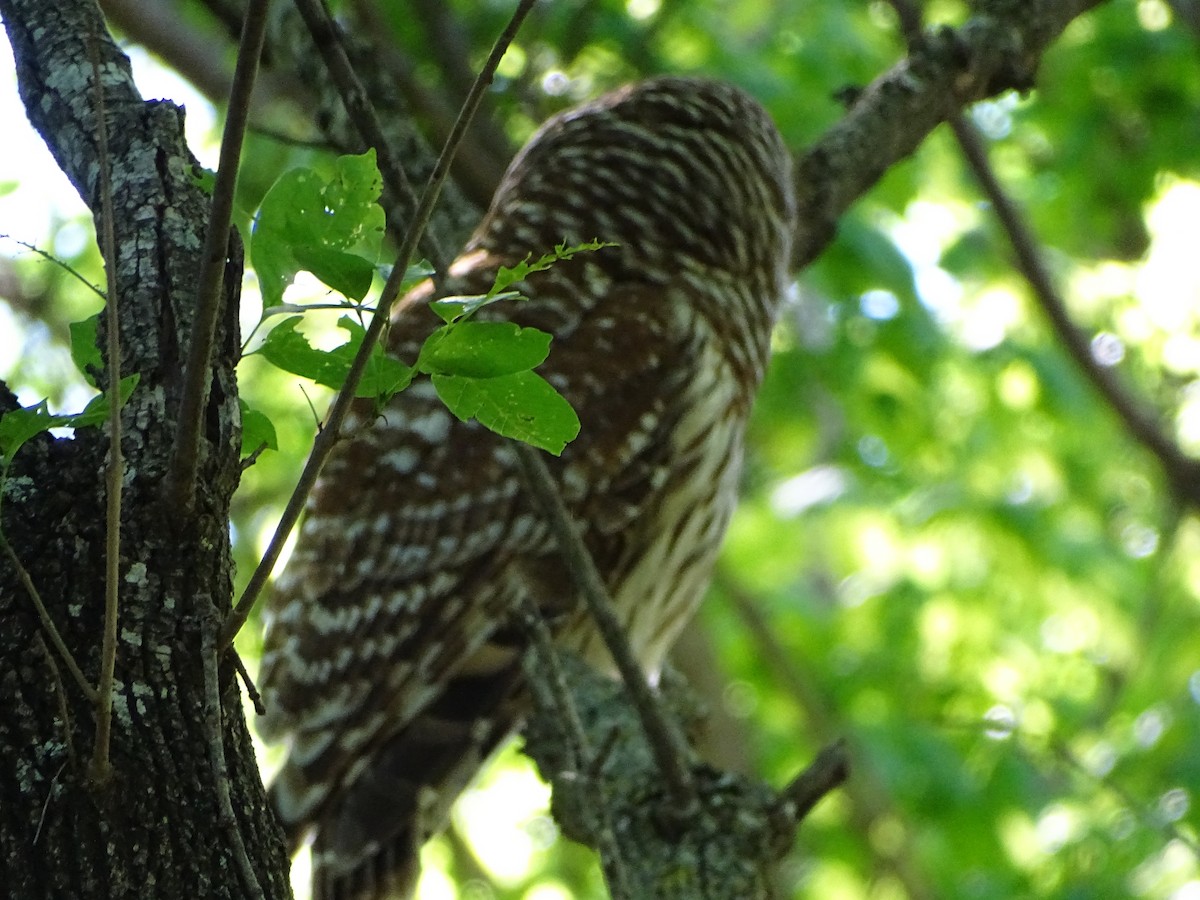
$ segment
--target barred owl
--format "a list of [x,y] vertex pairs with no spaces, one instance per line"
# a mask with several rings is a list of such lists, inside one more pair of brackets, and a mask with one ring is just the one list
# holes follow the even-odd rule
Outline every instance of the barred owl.
[[[484,219],[448,274],[442,293],[477,294],[489,289],[497,269],[558,245],[598,239],[616,244],[528,276],[524,301],[495,304],[480,313],[552,332],[551,354],[539,371],[569,399],[583,424],[578,437],[550,467],[610,592],[635,650],[648,672],[655,669],[703,593],[735,500],[745,423],[766,362],[770,332],[784,288],[794,213],[789,157],[763,108],[736,88],[701,80],[664,77],[627,87],[548,121],[511,164]],[[264,733],[288,740],[288,757],[269,794],[293,845],[312,834],[315,896],[332,900],[410,896],[418,871],[417,853],[483,760],[521,721],[525,699],[521,659],[527,635],[514,623],[514,605],[534,601],[561,643],[596,658],[601,652],[547,527],[526,497],[511,444],[473,422],[459,422],[438,402],[429,384],[416,383],[374,420],[370,408],[359,408],[314,490],[294,553],[273,591],[263,665]],[[394,317],[388,349],[409,362],[435,323],[428,287],[405,299]]]

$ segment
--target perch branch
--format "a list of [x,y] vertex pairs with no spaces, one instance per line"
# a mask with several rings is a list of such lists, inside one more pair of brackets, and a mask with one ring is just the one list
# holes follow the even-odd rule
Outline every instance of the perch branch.
[[840,739],[825,746],[809,766],[781,792],[780,807],[795,821],[802,821],[821,799],[846,781],[850,773],[850,761],[846,742]]
[[[531,635],[534,658],[526,660],[526,672],[537,703],[547,709],[555,709],[560,717],[572,769],[585,778],[602,759],[591,748],[572,696],[547,624],[532,600],[525,596],[522,610],[526,630]],[[625,900],[632,897],[628,888],[628,880],[607,807],[601,798],[593,810],[597,846],[610,894],[610,900]]]

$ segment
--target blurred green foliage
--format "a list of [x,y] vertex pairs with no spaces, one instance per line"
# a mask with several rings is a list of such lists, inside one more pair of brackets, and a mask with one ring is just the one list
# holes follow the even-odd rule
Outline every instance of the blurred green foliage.
[[[1172,496],[1156,460],[1133,440],[1062,349],[1013,266],[1004,237],[944,128],[895,168],[841,221],[837,240],[798,280],[775,337],[775,355],[751,427],[743,499],[702,618],[724,686],[706,700],[735,727],[714,727],[707,752],[748,759],[771,782],[782,785],[830,738],[846,736],[854,753],[854,779],[813,813],[781,875],[794,898],[1200,898],[1200,522]],[[1039,237],[1076,321],[1186,451],[1200,453],[1200,278],[1195,267],[1200,210],[1200,38],[1161,0],[1114,0],[1077,21],[1044,59],[1034,93],[1000,97],[971,111],[999,175]],[[840,116],[839,91],[866,83],[904,55],[890,6],[749,0],[561,0],[541,5],[502,67],[490,103],[512,151],[547,114],[633,78],[660,72],[696,72],[741,83],[766,103],[797,153]],[[600,896],[598,876],[587,852],[554,838],[543,811],[522,823],[483,828],[513,785],[528,793],[529,766],[510,750],[462,805],[455,833],[428,848],[430,895],[539,899]],[[233,520],[241,579],[247,577],[309,445],[325,396],[250,357],[241,371],[245,393],[275,423],[279,444],[246,473]],[[66,347],[66,323],[95,309],[77,282],[6,245],[21,296],[45,299],[18,314]],[[420,81],[455,98],[454,78],[422,18],[403,4],[380,4],[380,15]],[[258,134],[248,146],[240,207],[246,215],[282,169],[329,165],[332,155]],[[512,9],[501,0],[448,0],[441,9],[476,65]],[[94,246],[63,253],[56,234],[27,236],[101,282]],[[23,357],[0,376],[53,392],[43,368]],[[926,6],[929,22],[959,23],[966,9],[940,0]],[[279,130],[307,134],[299,110],[293,124],[280,112]],[[253,628],[238,643],[246,657],[257,657]],[[496,832],[523,835],[517,848]]]

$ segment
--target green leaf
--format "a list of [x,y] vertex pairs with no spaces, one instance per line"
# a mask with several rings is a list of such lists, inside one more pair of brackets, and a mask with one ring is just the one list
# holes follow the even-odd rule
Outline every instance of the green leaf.
[[[68,417],[69,421],[65,424],[77,427],[84,427],[103,424],[108,420],[110,407],[109,398],[104,392],[91,399],[82,412]],[[118,408],[122,408],[128,400],[140,379],[140,375],[132,374],[121,379],[119,383],[119,399]]]
[[[108,418],[110,405],[105,393],[92,398],[83,411],[77,414],[49,414],[47,401],[43,400],[31,406],[12,410],[0,417],[0,455],[10,461],[23,444],[35,436],[56,427],[85,427],[104,423]],[[120,406],[124,406],[141,377],[136,373],[120,380]]]
[[42,400],[38,404],[9,411],[0,418],[0,453],[7,461],[11,459],[25,442],[35,436],[52,428],[66,424],[70,416],[49,414],[47,400]]
[[[382,346],[377,344],[373,349],[355,396],[375,398],[379,403],[385,403],[396,393],[407,387],[416,373],[415,369],[408,366],[386,353]],[[367,330],[351,316],[344,316],[339,319],[339,327],[349,332],[352,338],[343,348],[352,346],[351,361],[361,345]]]
[[[344,384],[353,360],[363,340],[365,329],[348,316],[342,317],[337,324],[351,335],[350,340],[331,351],[312,348],[305,336],[295,330],[302,320],[301,316],[293,316],[282,321],[272,329],[257,352],[278,368],[337,390]],[[356,391],[356,397],[374,398],[385,401],[411,381],[414,371],[386,353],[376,345]]]
[[[435,273],[435,269],[427,259],[421,259],[407,267],[399,289],[399,294],[402,296]],[[382,268],[384,277],[390,277],[392,266],[387,266]]]
[[531,370],[493,378],[472,378],[450,375],[432,375],[432,381],[439,396],[455,416],[464,421],[474,418],[494,432],[533,445],[559,456],[567,443],[577,436],[580,426],[579,419],[570,405],[549,383]]
[[301,269],[314,273],[324,283],[334,290],[356,301],[363,301],[370,289],[375,269],[371,260],[349,253],[318,246],[300,246],[293,247],[293,255]]
[[242,433],[241,456],[246,457],[263,446],[271,450],[278,450],[278,441],[276,432],[273,424],[269,417],[260,411],[249,406],[244,399],[239,399],[242,424]]
[[102,371],[103,363],[98,345],[97,336],[98,321],[100,313],[98,312],[92,316],[79,322],[69,323],[70,347],[71,358],[89,385],[96,387],[96,377]]
[[337,351],[324,351],[313,348],[305,337],[295,330],[303,320],[301,316],[292,316],[278,323],[267,335],[263,343],[256,352],[280,369],[309,379],[319,384],[335,388],[341,386],[349,365],[336,355]]
[[519,291],[509,290],[510,286],[522,280],[531,273],[546,270],[560,260],[569,259],[581,252],[589,252],[616,245],[610,242],[593,241],[571,246],[561,244],[532,263],[529,256],[512,268],[500,266],[492,286],[485,295],[457,295],[445,297],[430,303],[431,309],[449,325],[471,316],[481,308],[497,301],[511,299],[524,299]]
[[511,322],[475,322],[471,321],[440,329],[432,334],[422,348],[417,364],[418,370],[432,374],[460,375],[478,378],[488,378],[512,374],[531,369],[541,364],[548,355],[552,335],[534,328],[523,328]]
[[251,258],[259,279],[265,308],[281,304],[284,291],[300,270],[309,271],[327,285],[353,299],[361,301],[369,289],[384,230],[384,212],[377,202],[383,188],[372,150],[360,156],[342,156],[335,163],[335,176],[327,180],[311,169],[295,169],[282,175],[264,197],[255,222],[251,243]]

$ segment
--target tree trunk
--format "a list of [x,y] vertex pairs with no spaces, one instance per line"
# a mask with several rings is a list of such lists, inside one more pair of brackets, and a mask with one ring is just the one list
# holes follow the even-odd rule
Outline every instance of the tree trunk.
[[[95,66],[102,76],[112,188],[117,293],[101,322],[101,339],[118,309],[122,375],[137,373],[141,381],[122,412],[125,470],[120,552],[120,594],[111,744],[112,778],[100,785],[89,774],[97,713],[52,646],[30,594],[8,556],[0,558],[0,772],[0,884],[24,897],[151,897],[226,898],[254,896],[246,874],[252,870],[265,897],[288,897],[288,861],[275,821],[266,806],[229,656],[218,668],[222,716],[215,716],[202,654],[231,604],[232,576],[227,509],[239,475],[240,422],[234,372],[238,346],[237,296],[241,273],[240,246],[232,243],[205,412],[195,508],[188,513],[174,507],[166,489],[207,209],[183,135],[183,111],[167,102],[143,102],[134,89],[127,61],[112,42],[93,2],[0,1],[0,10],[13,46],[22,96],[31,119],[102,226]],[[87,427],[71,439],[42,436],[27,443],[14,458],[4,490],[2,528],[72,655],[93,687],[98,681],[104,616],[106,431]],[[217,744],[223,746],[234,818],[221,814]],[[6,387],[0,393],[0,412],[16,407]]]

